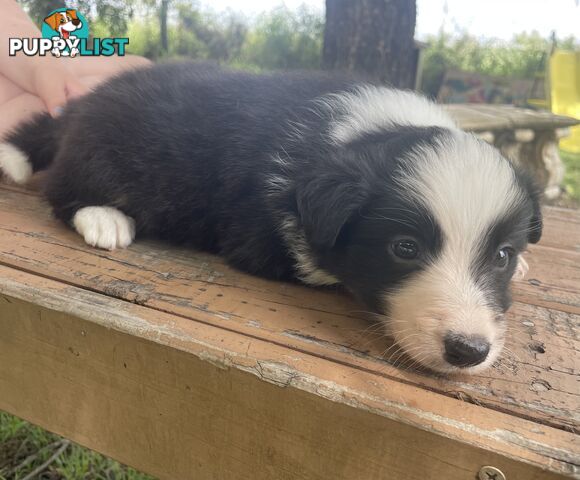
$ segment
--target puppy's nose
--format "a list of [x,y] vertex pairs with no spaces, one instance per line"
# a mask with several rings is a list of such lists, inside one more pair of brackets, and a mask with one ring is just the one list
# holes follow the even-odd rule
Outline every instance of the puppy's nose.
[[71,20],[73,24],[73,25],[77,26],[82,22],[78,19],[73,19]]
[[445,351],[444,357],[447,362],[455,366],[464,368],[476,365],[482,363],[486,358],[490,349],[490,344],[486,339],[480,336],[466,336],[452,333],[448,333],[444,339]]

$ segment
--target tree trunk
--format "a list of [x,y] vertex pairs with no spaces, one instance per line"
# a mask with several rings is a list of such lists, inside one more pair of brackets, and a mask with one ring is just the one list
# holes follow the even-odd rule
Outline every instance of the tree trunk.
[[414,41],[414,35],[416,16],[416,0],[326,0],[326,22],[324,38],[323,59],[326,68],[359,72],[372,79],[387,83],[400,88],[413,88],[416,70],[417,56]]
[[159,15],[160,25],[160,34],[161,48],[164,54],[168,53],[169,46],[168,43],[168,32],[167,28],[168,14],[169,4],[170,0],[161,0],[160,11]]

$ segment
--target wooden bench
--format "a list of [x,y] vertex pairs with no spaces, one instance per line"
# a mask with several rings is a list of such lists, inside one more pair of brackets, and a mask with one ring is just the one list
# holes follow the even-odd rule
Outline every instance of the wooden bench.
[[561,187],[564,177],[565,169],[558,150],[558,143],[560,138],[570,135],[570,127],[579,124],[580,120],[547,112],[514,107],[510,105],[455,104],[444,106],[462,129],[472,131],[483,139],[499,148],[504,155],[531,171],[544,190],[544,196],[548,199],[556,199],[561,193]]
[[[0,408],[163,479],[309,480],[544,479],[580,476],[579,420],[580,218],[579,211],[547,208],[543,242],[530,248],[528,279],[515,285],[515,303],[509,316],[510,334],[504,356],[491,370],[474,377],[441,378],[393,365],[389,341],[365,319],[363,309],[340,290],[319,290],[254,278],[231,269],[215,256],[141,240],[126,250],[108,252],[87,247],[80,237],[50,217],[49,209],[35,192],[0,186]],[[496,467],[503,475],[482,466]]]

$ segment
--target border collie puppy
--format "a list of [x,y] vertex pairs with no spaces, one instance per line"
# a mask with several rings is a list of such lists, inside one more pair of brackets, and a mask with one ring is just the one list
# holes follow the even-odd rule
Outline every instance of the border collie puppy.
[[60,119],[42,115],[12,131],[0,148],[0,169],[16,183],[25,182],[33,171],[49,168],[45,193],[57,217],[73,227],[89,245],[110,250],[129,246],[136,236],[153,236],[219,253],[240,270],[275,279],[298,279],[309,285],[342,284],[383,319],[387,329],[412,359],[439,372],[482,370],[497,359],[505,338],[504,313],[510,305],[509,283],[515,271],[526,267],[519,256],[529,242],[538,242],[542,226],[538,195],[529,180],[491,146],[460,130],[440,108],[415,94],[321,74],[282,73],[258,75],[221,69],[215,66],[179,63],[158,65],[125,73],[98,87],[94,92],[69,104]]

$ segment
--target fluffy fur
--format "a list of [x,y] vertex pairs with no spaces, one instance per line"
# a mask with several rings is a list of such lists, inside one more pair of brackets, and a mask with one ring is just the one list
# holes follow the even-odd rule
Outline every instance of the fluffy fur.
[[413,359],[437,371],[476,371],[495,361],[502,347],[505,329],[503,315],[510,303],[509,284],[526,243],[538,241],[542,230],[538,196],[530,181],[492,147],[457,128],[440,108],[417,95],[322,74],[288,74],[256,75],[185,63],[160,65],[123,74],[98,88],[95,92],[70,104],[58,121],[42,115],[12,132],[0,153],[0,165],[9,175],[22,160],[14,152],[25,152],[35,171],[50,167],[45,192],[57,217],[74,226],[89,244],[104,248],[125,247],[136,237],[150,235],[219,253],[237,268],[272,279],[298,279],[311,285],[343,284],[365,304],[383,317],[385,326]]

